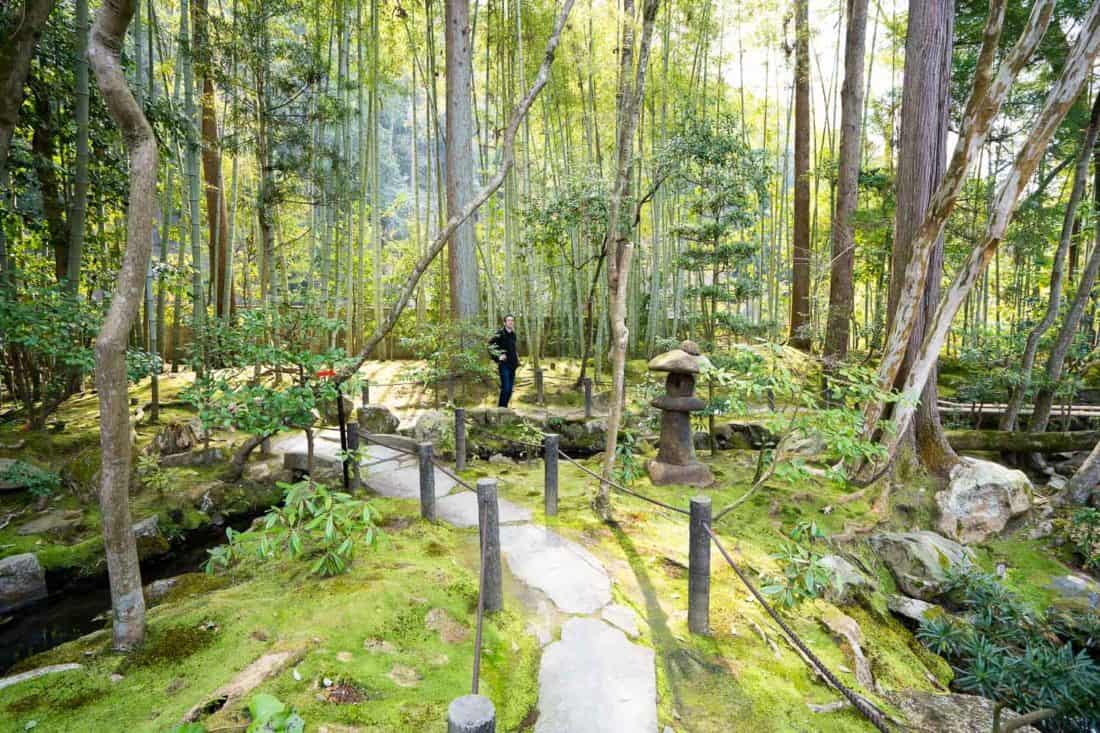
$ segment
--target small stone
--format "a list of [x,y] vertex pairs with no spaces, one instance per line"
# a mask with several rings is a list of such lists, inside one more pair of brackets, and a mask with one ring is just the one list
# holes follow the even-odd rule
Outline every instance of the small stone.
[[513,465],[514,463],[511,459],[501,454],[492,454],[488,460],[490,464],[499,465]]
[[336,654],[337,660],[343,663],[350,663],[353,659],[352,653],[345,651],[341,651]]
[[0,614],[6,613],[44,598],[48,595],[44,571],[35,554],[31,553],[24,553],[7,557],[0,560]]
[[302,681],[302,676],[298,669],[294,668],[292,671],[292,677],[297,681]]
[[385,640],[371,638],[364,641],[363,645],[365,650],[372,653],[394,654],[398,652],[397,647],[390,642]]
[[680,343],[679,349],[691,355],[696,356],[700,355],[701,351],[697,343],[691,340],[685,340]]
[[1069,481],[1064,476],[1057,474],[1052,474],[1047,481],[1047,488],[1054,492],[1057,492],[1063,490]]
[[1044,519],[1031,528],[1028,532],[1028,538],[1033,540],[1044,539],[1051,536],[1054,530],[1052,521],[1048,519]]
[[326,677],[327,678],[324,678],[322,682],[323,686],[327,688],[328,687],[332,686],[333,682],[331,679]]
[[122,680],[123,676],[117,673],[112,673],[110,676],[110,680],[112,683],[116,683]]
[[446,653],[442,653],[435,656],[430,660],[429,659],[429,664],[434,667],[441,667],[445,666],[450,662],[449,657]]
[[449,644],[458,644],[464,642],[469,636],[468,630],[450,616],[446,610],[439,608],[433,608],[426,615],[425,625],[428,629],[438,632],[441,640]]
[[422,677],[418,671],[412,668],[403,665],[395,664],[392,668],[388,675],[391,680],[400,687],[417,687]]
[[889,610],[899,615],[919,623],[935,615],[942,614],[943,610],[938,606],[921,600],[894,594],[889,597],[887,604]]

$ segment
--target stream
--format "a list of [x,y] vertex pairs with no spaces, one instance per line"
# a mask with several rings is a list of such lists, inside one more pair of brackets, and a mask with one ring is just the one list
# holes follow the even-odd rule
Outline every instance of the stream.
[[[0,618],[0,677],[21,660],[108,626],[111,602],[108,578],[106,572],[93,576],[77,577],[70,573],[47,573],[47,587],[52,590],[47,598]],[[209,525],[191,532],[173,544],[168,553],[147,559],[141,563],[142,584],[146,586],[153,581],[191,572],[201,571],[208,549],[224,543],[226,526],[242,531],[249,526],[254,515],[248,514],[229,519],[226,525],[218,526]]]

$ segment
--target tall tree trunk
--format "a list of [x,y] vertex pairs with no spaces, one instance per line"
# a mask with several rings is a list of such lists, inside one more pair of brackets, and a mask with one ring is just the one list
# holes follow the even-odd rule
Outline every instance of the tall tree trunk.
[[[1093,3],[1082,25],[1082,29],[1060,76],[1047,95],[1040,112],[994,199],[985,233],[969,254],[937,309],[905,383],[895,414],[895,423],[899,435],[903,434],[913,413],[917,397],[933,375],[938,354],[944,343],[953,318],[985,269],[1004,236],[1024,189],[1030,180],[1054,134],[1083,88],[1092,64],[1100,50],[1100,3]],[[897,446],[897,438],[889,441],[888,449],[892,455]]]
[[64,283],[67,279],[69,232],[66,220],[62,187],[57,176],[58,165],[55,159],[55,116],[46,90],[37,85],[32,85],[35,111],[32,140],[33,163],[40,190],[43,214],[47,224],[48,240],[54,259],[55,276],[58,283]]
[[87,204],[89,152],[89,76],[87,58],[89,23],[88,0],[76,0],[75,17],[75,98],[76,152],[74,166],[74,186],[69,217],[69,237],[67,270],[69,287],[74,294],[79,288]]
[[128,337],[138,309],[152,246],[152,229],[157,216],[156,194],[157,146],[152,129],[128,87],[120,59],[125,33],[135,9],[136,0],[104,0],[97,13],[92,31],[88,57],[106,106],[121,131],[129,152],[130,186],[127,219],[127,245],[111,304],[96,341],[96,381],[99,392],[102,463],[100,475],[100,503],[113,611],[113,648],[120,650],[132,649],[142,644],[145,630],[145,606],[128,498],[131,465],[129,407],[125,358]]
[[810,138],[813,133],[810,127],[809,46],[808,0],[795,0],[795,77],[794,81],[795,97],[794,114],[795,118],[794,181],[794,229],[793,233],[791,302],[789,340],[791,346],[806,351],[810,350],[810,202]]
[[[446,85],[446,196],[448,217],[453,217],[467,205],[475,188],[473,145],[475,138],[472,109],[472,63],[473,41],[469,18],[469,0],[445,0]],[[456,320],[473,319],[480,314],[479,283],[474,224],[469,219],[456,229],[449,246],[449,262],[451,313]]]
[[1071,478],[1064,491],[1065,498],[1069,503],[1082,506],[1087,504],[1091,496],[1096,492],[1097,486],[1100,481],[1100,442],[1092,450],[1084,462]]
[[208,35],[207,0],[192,0],[193,48],[192,56],[202,90],[200,97],[201,129],[201,154],[208,223],[208,254],[210,265],[209,288],[215,307],[215,313],[220,319],[228,314],[229,305],[226,301],[227,250],[229,234],[229,221],[221,168],[221,153],[217,122],[215,89],[212,78],[211,57]]
[[612,381],[607,422],[607,432],[602,481],[593,502],[593,508],[603,521],[611,520],[610,481],[614,470],[618,431],[624,406],[625,368],[629,334],[626,322],[626,304],[633,245],[631,240],[634,216],[623,229],[621,207],[629,197],[633,168],[635,134],[644,97],[646,74],[655,18],[660,0],[645,0],[642,13],[643,23],[636,70],[634,64],[634,38],[635,16],[633,0],[623,0],[622,38],[619,45],[620,69],[618,100],[618,126],[616,171],[608,207],[608,224],[603,246],[607,263],[607,276],[611,335],[610,354]]
[[186,166],[189,185],[190,213],[190,246],[192,258],[192,337],[196,371],[201,372],[204,366],[204,351],[205,304],[202,274],[200,190],[199,169],[200,143],[196,128],[193,72],[195,55],[187,25],[190,15],[188,0],[182,0],[181,13],[181,35],[180,39],[184,92],[184,110],[186,130]]
[[[901,114],[895,221],[888,308],[889,331],[892,326],[907,283],[905,279],[920,225],[927,213],[933,193],[941,183],[945,170],[945,150],[950,107],[949,86],[953,40],[954,0],[929,0],[920,13],[910,14],[907,33]],[[938,420],[936,387],[933,381],[922,396],[922,403],[931,409],[921,410],[918,428],[908,439],[915,439],[918,456],[925,468],[943,474],[955,460],[955,454],[947,443]],[[926,319],[938,303],[943,259],[943,239],[938,237],[931,248],[923,292],[898,379],[904,380],[923,339]]]
[[25,0],[21,12],[17,17],[13,10],[8,10],[11,22],[9,26],[15,29],[12,35],[0,41],[0,183],[7,185],[6,169],[11,139],[16,125],[24,96],[24,88],[37,41],[57,0]]
[[854,299],[853,280],[854,250],[854,223],[852,219],[858,205],[858,189],[861,152],[861,116],[863,109],[863,79],[864,53],[868,0],[848,0],[845,60],[845,76],[841,93],[841,137],[839,147],[836,211],[833,220],[829,306],[825,338],[824,355],[827,364],[834,364],[846,358],[849,344]]
[[1016,375],[1016,381],[999,424],[999,430],[1014,431],[1020,408],[1030,387],[1031,375],[1040,341],[1055,320],[1060,309],[1064,276],[1064,263],[1073,235],[1077,229],[1077,209],[1086,187],[1089,165],[1100,129],[1100,93],[1094,101],[1089,122],[1077,160],[1070,198],[1065,207],[1060,239],[1052,266],[1049,297],[1046,311],[1040,321],[1028,335],[1019,370]]

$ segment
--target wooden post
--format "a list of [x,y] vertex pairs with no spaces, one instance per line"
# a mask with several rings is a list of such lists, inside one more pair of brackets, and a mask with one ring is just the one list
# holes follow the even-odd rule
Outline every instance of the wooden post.
[[[348,451],[348,444],[346,418],[343,400],[343,394],[338,383],[337,385],[336,394],[340,441],[342,451]],[[345,491],[350,490],[350,481],[348,460],[345,459],[342,463],[342,470],[343,486]]]
[[[359,425],[355,422],[350,422],[347,427],[347,450],[353,452],[358,450],[360,446],[359,433]],[[357,458],[352,460],[352,483],[351,488],[357,490],[362,487],[360,462]]]
[[592,379],[587,377],[583,381],[584,395],[584,414],[586,419],[591,418],[593,414],[592,393]]
[[538,405],[545,405],[544,390],[544,373],[541,367],[535,370],[536,401]]
[[495,733],[496,729],[495,722],[496,718],[493,703],[486,697],[479,695],[465,695],[452,701],[448,709],[448,733]]
[[466,467],[466,433],[465,414],[466,412],[464,408],[455,408],[454,413],[455,455],[455,466],[457,471],[462,472]]
[[366,406],[370,404],[370,384],[369,380],[364,380],[361,389],[362,406]]
[[544,449],[544,508],[546,516],[556,516],[558,511],[558,458],[560,439],[559,434],[545,434],[543,443]]
[[422,442],[417,444],[417,451],[419,467],[419,483],[421,516],[431,522],[436,521],[435,493],[433,455],[433,446],[431,442]]
[[710,564],[710,538],[706,529],[711,523],[711,497],[693,497],[690,502],[689,547],[689,598],[688,621],[689,632],[697,634],[709,635]]
[[503,607],[502,584],[502,571],[500,549],[498,500],[496,479],[485,478],[477,480],[477,488],[479,512],[479,528],[485,544],[481,549],[484,568],[485,584],[483,590],[483,607],[486,612],[500,611]]

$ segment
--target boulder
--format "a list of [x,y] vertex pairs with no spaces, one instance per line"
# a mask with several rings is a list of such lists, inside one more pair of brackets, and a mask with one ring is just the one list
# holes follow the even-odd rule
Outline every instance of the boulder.
[[870,538],[871,545],[880,558],[886,563],[897,582],[898,586],[906,595],[928,601],[932,600],[941,594],[949,570],[963,568],[974,563],[974,557],[970,550],[955,542],[931,531],[920,531],[904,533],[885,532],[874,535]]
[[919,623],[932,617],[944,613],[943,609],[936,605],[917,599],[907,597],[896,594],[892,594],[887,600],[887,607],[891,612]]
[[720,447],[725,448],[748,450],[758,450],[769,447],[774,447],[777,441],[775,436],[765,427],[755,423],[731,422],[716,425],[716,432]]
[[832,584],[826,588],[826,597],[835,603],[847,603],[853,600],[856,595],[860,590],[872,587],[872,583],[866,574],[847,559],[839,555],[827,555],[819,560],[819,565],[827,570],[832,578]]
[[396,434],[399,426],[400,420],[393,412],[383,405],[366,405],[357,409],[357,420],[360,430],[365,433],[376,434]]
[[[320,404],[322,417],[325,425],[339,425],[339,414],[338,403],[334,400],[326,400]],[[355,414],[353,400],[347,395],[341,393],[340,397],[343,401],[343,412],[345,421],[352,420]]]
[[963,457],[951,471],[949,486],[934,495],[940,514],[938,528],[943,534],[964,543],[981,542],[1000,533],[1012,519],[1027,513],[1031,506],[1032,484],[1022,471],[1007,468],[996,463]]
[[20,526],[16,534],[25,536],[39,534],[48,535],[57,539],[64,540],[73,536],[82,522],[80,511],[70,513],[56,508]]
[[1058,595],[1055,604],[1059,609],[1064,610],[1083,612],[1088,611],[1100,611],[1100,583],[1082,574],[1074,574],[1055,577],[1048,587]]
[[521,423],[524,419],[513,410],[506,407],[491,406],[489,407],[474,408],[467,411],[467,416],[474,424],[488,427],[509,425]]
[[214,447],[202,450],[196,450],[162,456],[159,460],[159,465],[163,468],[171,468],[201,466],[212,465],[223,461],[225,457],[222,449]]
[[0,458],[0,492],[11,491],[19,491],[29,488],[30,483],[38,479],[47,481],[51,478],[48,473],[28,462],[12,459]]
[[159,431],[146,449],[146,454],[163,456],[187,452],[191,451],[198,446],[200,442],[199,435],[189,422],[170,422]]
[[[910,730],[926,733],[988,733],[992,728],[994,709],[993,701],[977,696],[953,694],[938,694],[913,690],[887,693],[887,698],[900,710],[907,720]],[[1002,721],[1011,721],[1020,715],[1006,708],[1002,713]],[[1015,729],[1023,733],[1039,733],[1034,727],[1028,726]]]
[[161,533],[157,515],[152,515],[132,525],[132,530],[136,541],[139,558],[144,559],[166,553],[170,547],[167,538]]
[[418,442],[430,441],[438,445],[442,440],[444,434],[453,429],[453,416],[438,410],[427,410],[416,417],[413,427],[412,436]]
[[150,605],[158,602],[177,586],[179,582],[179,576],[154,581],[144,586],[143,593],[146,603]]
[[0,614],[5,614],[39,600],[47,597],[47,590],[44,572],[35,554],[31,553],[24,553],[0,559]]

